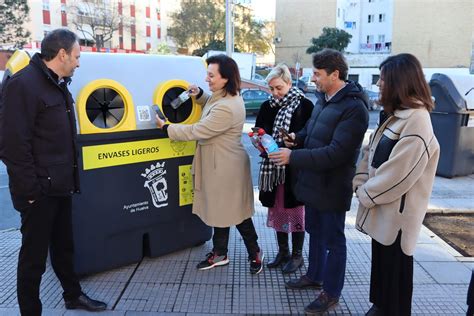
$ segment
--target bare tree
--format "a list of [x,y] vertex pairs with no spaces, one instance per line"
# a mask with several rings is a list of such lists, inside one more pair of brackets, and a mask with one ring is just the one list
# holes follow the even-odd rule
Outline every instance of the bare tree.
[[26,1],[18,0],[0,1],[0,46],[20,48],[29,40],[30,33],[24,26],[24,22],[29,20],[28,16],[29,12],[29,7]]
[[[89,38],[93,40],[98,50],[104,47],[112,38],[115,32],[118,31],[121,26],[124,28],[129,27],[130,23],[130,18],[121,14],[118,1],[114,0],[77,0],[73,1],[68,1],[68,12],[71,19],[72,23],[76,28],[78,33],[82,35],[85,40]],[[124,8],[121,9],[125,12]]]

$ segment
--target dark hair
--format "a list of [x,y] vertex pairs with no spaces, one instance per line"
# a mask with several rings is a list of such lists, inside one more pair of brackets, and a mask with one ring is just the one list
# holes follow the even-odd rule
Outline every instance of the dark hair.
[[418,108],[425,107],[429,112],[434,108],[434,104],[431,98],[431,94],[430,89],[425,79],[421,65],[417,58],[410,54],[404,53],[389,57],[381,63],[379,68],[381,72],[380,78],[383,82],[380,101],[383,106],[385,111],[391,113],[398,109],[411,108]]
[[218,64],[219,68],[218,70],[222,78],[228,79],[228,80],[224,88],[226,92],[233,96],[237,95],[240,91],[241,80],[240,75],[239,69],[236,62],[231,58],[223,54],[218,54],[220,55],[215,55],[210,57],[205,60],[208,65],[213,64]]
[[70,54],[74,45],[78,40],[76,34],[69,30],[64,28],[59,28],[61,29],[56,29],[48,33],[44,38],[41,43],[41,55],[44,60],[49,61],[56,57],[60,49],[64,49],[68,54]]
[[344,57],[342,53],[336,50],[327,48],[313,54],[313,60],[312,60],[314,68],[320,69],[324,69],[328,74],[332,73],[337,70],[339,71],[339,80],[346,80],[347,75],[348,71],[348,66]]

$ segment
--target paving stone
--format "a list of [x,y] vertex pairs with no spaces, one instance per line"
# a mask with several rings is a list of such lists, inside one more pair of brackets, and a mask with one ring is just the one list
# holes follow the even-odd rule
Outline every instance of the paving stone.
[[179,291],[180,285],[176,284],[163,284],[149,282],[145,283],[130,283],[123,294],[115,308],[115,310],[132,311],[163,312],[172,312]]
[[471,276],[471,271],[463,263],[459,262],[420,262],[419,264],[426,270],[437,283],[442,284],[465,284],[466,280],[470,280]]
[[[307,273],[309,236],[306,235],[303,251],[305,263],[297,272],[284,276],[280,270],[266,268],[258,275],[250,275],[247,250],[238,231],[234,227],[230,230],[229,243],[230,265],[200,272],[195,267],[212,248],[212,242],[156,258],[144,258],[141,262],[105,272],[81,277],[81,283],[85,292],[92,297],[107,302],[109,310],[100,315],[134,315],[138,316],[157,315],[236,315],[259,314],[272,315],[303,314],[304,307],[314,300],[319,292],[314,290],[297,291],[285,289],[284,282]],[[464,315],[466,310],[465,304],[467,288],[474,262],[458,262],[451,252],[424,228],[418,240],[418,248],[414,257],[414,276],[413,315]],[[353,209],[346,214],[347,260],[345,285],[339,304],[324,315],[363,315],[370,307],[369,297],[371,246],[371,238],[354,229],[356,203],[352,202]],[[19,231],[0,232],[0,315],[18,315],[18,305],[16,297],[16,266],[21,237]],[[67,311],[64,306],[61,286],[49,263],[41,283],[41,297],[44,307],[44,315],[85,315],[90,313],[79,311]],[[265,261],[272,260],[278,250],[274,231],[266,226],[266,208],[257,205],[254,222],[259,238],[259,243],[265,255]]]
[[183,284],[180,289],[173,310],[175,312],[191,312],[215,314],[216,313],[231,313],[233,306],[231,305],[233,296],[232,285],[223,285],[217,284],[213,285],[205,284]]
[[420,262],[423,261],[457,261],[454,257],[447,252],[446,248],[439,244],[418,244],[414,254],[414,259]]

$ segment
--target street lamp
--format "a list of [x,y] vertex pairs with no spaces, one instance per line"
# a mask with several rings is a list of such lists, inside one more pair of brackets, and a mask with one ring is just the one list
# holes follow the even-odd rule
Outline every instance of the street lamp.
[[226,42],[226,52],[227,56],[231,57],[233,52],[233,0],[226,0],[225,4],[226,6],[226,36],[225,34]]
[[235,4],[248,3],[251,1],[247,0],[227,0],[225,1],[226,9],[226,36],[225,34],[226,42],[226,55],[230,57],[231,57],[234,50],[234,37],[233,14],[233,5]]

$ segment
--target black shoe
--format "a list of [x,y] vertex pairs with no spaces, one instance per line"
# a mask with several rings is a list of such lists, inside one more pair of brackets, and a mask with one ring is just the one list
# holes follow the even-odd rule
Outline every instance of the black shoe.
[[303,264],[304,261],[302,256],[300,255],[293,255],[289,261],[283,266],[282,271],[283,274],[287,274],[292,273],[299,269]]
[[304,309],[306,314],[309,315],[319,315],[324,312],[328,311],[331,307],[338,303],[339,299],[337,296],[337,298],[333,298],[329,296],[326,292],[322,291],[317,298]]
[[290,257],[289,252],[278,252],[278,253],[273,261],[269,262],[267,265],[268,268],[276,268],[287,263],[290,259]]
[[309,279],[306,275],[302,275],[300,278],[296,279],[292,279],[286,282],[285,283],[286,288],[299,290],[302,289],[322,289],[322,283],[318,282],[314,282]]
[[381,311],[376,305],[372,305],[372,306],[365,315],[366,316],[377,316],[382,315]]
[[86,294],[83,293],[77,298],[73,300],[66,300],[65,303],[66,309],[81,309],[89,311],[101,311],[106,309],[107,308],[107,304],[103,302],[89,298]]
[[263,270],[264,256],[263,252],[261,249],[255,256],[256,257],[252,258],[249,259],[250,263],[250,273],[253,274],[258,274]]
[[213,252],[209,252],[211,253],[206,254],[206,259],[200,262],[196,267],[199,270],[206,270],[211,269],[218,266],[224,266],[228,264],[229,264],[229,259],[227,255],[218,255]]

